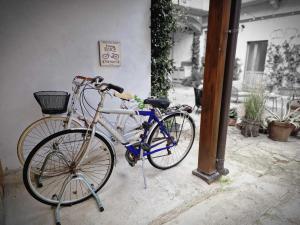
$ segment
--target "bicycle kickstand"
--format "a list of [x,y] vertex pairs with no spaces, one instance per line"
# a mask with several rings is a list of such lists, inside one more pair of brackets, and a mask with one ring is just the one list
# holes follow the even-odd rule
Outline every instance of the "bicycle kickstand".
[[142,165],[142,172],[144,183],[144,188],[147,189],[147,184],[144,168],[145,159],[144,155],[144,151],[145,150],[141,149],[141,153]]
[[58,197],[56,195],[52,197],[56,197],[59,201],[57,207],[56,205],[55,214],[55,219],[56,225],[61,225],[60,214],[61,205],[63,200],[63,196],[66,190],[67,185],[73,180],[79,180],[83,182],[92,194],[95,199],[95,200],[100,211],[101,212],[105,211],[104,210],[104,208],[101,202],[99,197],[95,192],[95,190],[93,184],[89,184],[89,183],[83,175],[79,173],[77,173],[67,178],[64,183]]

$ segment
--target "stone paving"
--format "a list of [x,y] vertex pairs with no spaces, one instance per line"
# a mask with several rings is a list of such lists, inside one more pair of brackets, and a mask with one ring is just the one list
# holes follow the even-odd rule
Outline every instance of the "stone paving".
[[[287,143],[271,141],[265,134],[255,138],[246,138],[241,135],[239,130],[234,127],[229,127],[227,140],[225,165],[230,171],[229,175],[210,185],[191,174],[197,164],[198,138],[196,140],[190,153],[184,161],[176,167],[165,171],[157,170],[146,163],[146,174],[148,182],[148,189],[144,190],[140,164],[133,168],[129,167],[124,157],[124,150],[122,146],[117,146],[117,154],[118,162],[108,183],[100,192],[100,196],[103,200],[106,210],[101,214],[97,209],[93,198],[81,204],[68,207],[62,209],[62,225],[77,225],[81,224],[92,225],[96,224],[109,225],[154,225],[167,224],[198,225],[202,224],[207,225],[300,225],[300,137],[291,137]],[[26,224],[35,225],[47,225],[54,224],[53,210],[49,207],[42,204],[33,199],[26,191],[22,183],[20,172],[12,172],[5,177],[5,196],[4,200],[6,225]],[[194,101],[191,89],[180,89],[175,101],[192,105]],[[200,116],[193,113],[196,123],[200,125]],[[195,136],[199,137],[199,126]]]

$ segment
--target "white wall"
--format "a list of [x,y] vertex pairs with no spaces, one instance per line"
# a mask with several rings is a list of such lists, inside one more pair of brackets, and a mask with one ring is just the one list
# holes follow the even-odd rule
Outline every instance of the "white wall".
[[[244,74],[244,70],[246,58],[247,44],[248,41],[255,41],[266,40],[271,41],[270,35],[273,30],[281,29],[284,31],[289,28],[294,28],[298,29],[298,38],[293,41],[300,44],[300,15],[293,15],[289,16],[275,18],[249,22],[239,24],[245,26],[244,30],[238,33],[238,38],[236,56],[241,59],[242,67],[242,71],[239,81],[234,81],[233,85],[241,89]],[[261,16],[274,15],[282,13],[289,13],[297,11],[300,11],[300,0],[284,0],[280,1],[280,5],[279,9],[274,9],[269,3],[269,1],[261,1],[260,4],[256,4],[249,6],[241,8],[240,20],[249,19],[254,19]],[[206,41],[205,33],[206,27],[201,34],[200,41],[200,57],[205,56],[205,45],[204,41]],[[207,17],[204,17],[202,21],[205,28],[206,24]],[[256,2],[251,0],[242,0],[243,3]]]
[[[0,58],[0,116],[1,129],[0,134],[0,157],[5,167],[9,169],[15,169],[19,167],[16,151],[17,141],[23,129],[29,124],[41,116],[40,109],[33,97],[32,93],[39,90],[70,90],[72,77],[77,74],[100,75],[108,81],[122,86],[126,89],[132,91],[142,97],[148,96],[150,92],[150,4],[150,0],[90,0],[86,1],[78,0],[28,0],[24,1],[18,0],[0,0],[0,47],[1,51]],[[121,42],[121,67],[99,67],[97,40],[113,40]]]
[[[245,23],[244,22],[245,28],[242,32],[239,32],[238,37],[236,56],[241,59],[242,67],[242,73],[239,81],[234,81],[234,86],[241,88],[244,74],[244,70],[246,58],[247,46],[247,41],[253,41],[268,40],[268,43],[276,41],[283,41],[290,38],[288,35],[281,40],[272,40],[271,35],[270,37],[271,32],[278,29],[282,29],[284,31],[288,28],[297,28],[300,33],[300,15],[295,15],[293,16],[279,17],[277,18],[251,22]],[[300,44],[300,38],[298,38],[293,41]]]
[[[271,34],[274,30],[280,29],[284,32],[286,32],[286,29],[293,28],[298,29],[300,35],[300,15],[292,15],[290,16],[280,17],[269,19],[262,20],[243,23],[240,23],[240,26],[243,25],[246,27],[238,34],[237,51],[235,56],[241,59],[242,67],[242,71],[239,81],[234,81],[233,85],[241,90],[244,75],[244,71],[246,58],[247,46],[247,42],[251,41],[255,41],[268,40],[268,43],[273,42],[281,42],[289,38],[288,34],[280,40],[276,40],[272,39]],[[254,19],[261,16],[274,15],[282,13],[286,13],[300,10],[300,4],[299,0],[285,0],[280,2],[280,6],[278,9],[274,9],[267,0],[261,4],[245,7],[241,9],[240,19]],[[300,39],[294,41],[300,43]]]
[[192,53],[193,33],[180,33],[178,32],[174,34],[174,45],[172,49],[172,55],[174,62],[174,66],[179,67],[181,66],[181,62],[185,61],[187,62],[191,62],[192,54]]
[[258,16],[275,15],[281,13],[295,12],[296,11],[300,10],[300,1],[298,0],[281,0],[279,4],[279,8],[278,9],[274,9],[269,2],[269,0],[265,1],[261,1],[261,3],[245,7],[242,5],[240,18],[241,20],[251,18],[260,17]]

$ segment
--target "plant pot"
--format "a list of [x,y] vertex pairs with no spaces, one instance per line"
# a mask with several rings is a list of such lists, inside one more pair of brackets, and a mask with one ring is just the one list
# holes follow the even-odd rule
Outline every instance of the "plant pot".
[[246,137],[255,137],[259,136],[260,122],[256,121],[252,121],[247,119],[243,119],[241,125],[241,134],[245,136]]
[[268,134],[268,128],[267,128],[260,126],[259,131],[259,133],[264,134]]
[[291,104],[290,107],[292,111],[293,111],[300,107],[300,100],[298,99],[296,100],[292,100],[290,104]]
[[269,127],[269,138],[276,141],[287,142],[290,135],[293,129],[293,127],[291,124],[284,122],[280,122],[274,121],[270,123],[268,129]]
[[229,118],[228,121],[228,126],[235,126],[236,124],[236,122],[237,120],[233,118]]
[[291,136],[297,136],[300,130],[300,128],[297,128],[293,127],[293,129],[291,133]]

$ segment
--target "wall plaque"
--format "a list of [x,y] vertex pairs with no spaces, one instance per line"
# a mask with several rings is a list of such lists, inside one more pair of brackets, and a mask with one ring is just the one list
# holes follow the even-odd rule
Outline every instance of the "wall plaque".
[[100,65],[103,66],[120,66],[120,42],[112,41],[99,41],[100,62]]

